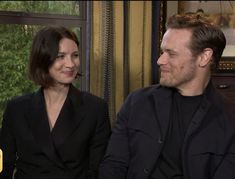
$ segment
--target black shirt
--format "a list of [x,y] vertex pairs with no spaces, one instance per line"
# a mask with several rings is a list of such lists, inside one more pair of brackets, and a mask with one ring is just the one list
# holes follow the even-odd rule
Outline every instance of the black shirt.
[[181,156],[184,137],[188,127],[194,115],[200,104],[203,95],[195,96],[183,96],[176,91],[173,95],[173,102],[171,110],[170,121],[165,143],[159,158],[155,165],[156,167],[152,173],[152,176],[149,178],[170,179],[183,179],[182,161]]

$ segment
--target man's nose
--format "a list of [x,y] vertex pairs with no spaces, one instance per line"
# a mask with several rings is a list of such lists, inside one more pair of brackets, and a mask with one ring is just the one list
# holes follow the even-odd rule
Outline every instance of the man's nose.
[[161,54],[157,61],[157,63],[159,66],[167,63],[168,60],[166,54],[164,53],[162,54]]

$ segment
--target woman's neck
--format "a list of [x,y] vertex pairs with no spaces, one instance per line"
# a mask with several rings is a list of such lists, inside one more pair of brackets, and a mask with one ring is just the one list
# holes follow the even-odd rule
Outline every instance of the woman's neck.
[[46,88],[44,88],[44,97],[46,101],[47,104],[53,104],[57,103],[64,102],[67,96],[69,89],[69,85],[62,85],[58,86],[54,86]]

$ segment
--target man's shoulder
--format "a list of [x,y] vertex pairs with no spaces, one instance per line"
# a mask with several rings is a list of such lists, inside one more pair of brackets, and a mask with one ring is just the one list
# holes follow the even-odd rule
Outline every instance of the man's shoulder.
[[154,94],[161,94],[163,92],[170,91],[170,88],[168,88],[164,87],[159,84],[154,84],[156,85],[153,85],[146,87],[135,90],[129,94],[132,96],[148,96]]
[[136,103],[144,103],[150,99],[152,98],[157,99],[162,99],[163,96],[169,96],[170,93],[171,95],[171,88],[164,87],[158,84],[154,85],[153,85],[139,89],[132,91],[127,97],[125,101],[130,102],[131,100],[133,104]]

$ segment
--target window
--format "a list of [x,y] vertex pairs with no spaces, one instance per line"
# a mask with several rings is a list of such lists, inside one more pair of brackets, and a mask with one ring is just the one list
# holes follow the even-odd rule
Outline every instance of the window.
[[1,1],[0,6],[0,34],[1,32],[0,45],[1,50],[0,57],[0,113],[1,117],[5,108],[6,102],[14,96],[16,96],[33,91],[37,88],[31,81],[27,80],[27,68],[29,52],[33,37],[38,30],[44,26],[51,25],[60,25],[68,27],[76,33],[79,39],[80,43],[81,57],[80,55],[81,63],[81,71],[83,75],[75,85],[79,85],[79,88],[83,90],[87,90],[87,81],[86,68],[87,64],[85,46],[86,48],[87,24],[88,24],[87,17],[87,1]]

